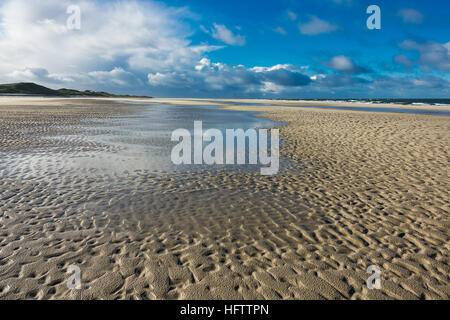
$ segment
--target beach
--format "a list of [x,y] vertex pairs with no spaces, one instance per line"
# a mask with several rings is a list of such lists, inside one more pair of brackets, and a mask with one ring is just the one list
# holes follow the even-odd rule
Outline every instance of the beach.
[[[104,99],[17,97],[0,97],[0,152],[4,160],[0,168],[0,299],[380,299],[449,299],[450,200],[449,165],[450,120],[449,116],[311,108],[315,106],[358,105],[339,102],[298,102],[263,100],[229,100],[233,105],[210,99]],[[102,141],[81,139],[87,126],[102,133],[104,124],[119,118],[135,119],[146,102],[176,106],[217,106],[227,110],[259,112],[256,116],[278,122],[282,141],[281,157],[300,166],[273,176],[264,176],[252,171],[234,172],[209,170],[174,172],[155,172],[141,168],[125,170],[120,174],[65,166],[69,161],[77,162],[77,153],[121,153]],[[72,265],[80,266],[83,288],[75,290],[67,288],[67,268]],[[367,286],[367,267],[375,265],[381,270],[381,289],[371,291]],[[450,111],[450,106],[419,106],[420,110]],[[409,108],[403,105],[382,105],[383,108]],[[23,163],[30,164],[33,170],[24,169]]]

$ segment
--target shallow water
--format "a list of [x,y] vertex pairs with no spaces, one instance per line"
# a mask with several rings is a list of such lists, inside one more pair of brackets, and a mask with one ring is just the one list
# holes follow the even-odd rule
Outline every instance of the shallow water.
[[[167,173],[206,170],[258,172],[262,165],[187,165],[175,166],[171,160],[171,151],[178,142],[171,142],[171,136],[173,131],[181,128],[189,130],[193,136],[194,121],[203,121],[203,131],[212,128],[219,129],[224,136],[225,144],[225,129],[273,128],[282,124],[265,118],[256,117],[254,112],[235,111],[223,110],[217,107],[209,106],[175,106],[160,104],[147,104],[137,108],[138,112],[131,115],[110,119],[90,119],[86,125],[68,126],[58,128],[70,133],[46,136],[45,139],[56,139],[55,143],[63,141],[71,146],[64,152],[49,149],[26,152],[11,152],[2,154],[3,162],[0,166],[0,172],[9,176],[25,178],[58,176],[62,173],[68,173],[89,175],[100,174],[125,174],[137,172]],[[280,164],[283,169],[292,163],[283,159]],[[248,158],[248,145],[246,145],[246,153]],[[92,146],[86,149],[85,145]]]

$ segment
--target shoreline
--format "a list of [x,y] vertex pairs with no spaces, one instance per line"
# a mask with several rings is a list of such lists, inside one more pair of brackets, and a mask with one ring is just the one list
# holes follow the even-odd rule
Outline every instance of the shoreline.
[[84,101],[82,102],[97,101],[106,101],[120,103],[120,101],[124,101],[148,103],[159,103],[175,105],[214,105],[227,106],[226,102],[230,102],[237,105],[240,103],[247,104],[261,104],[263,108],[267,106],[276,107],[294,107],[298,108],[303,106],[307,107],[322,106],[329,107],[376,108],[420,110],[429,111],[450,111],[450,105],[407,105],[391,103],[387,104],[383,103],[366,103],[335,101],[331,100],[327,101],[322,101],[304,100],[300,101],[280,100],[248,99],[198,99],[188,98],[184,99],[180,98],[133,98],[121,97],[117,98],[109,97],[72,97],[68,98],[60,97],[46,97],[24,96],[0,96],[0,106],[4,106],[13,103],[16,105],[26,105],[30,103],[34,105],[49,104],[62,104],[67,105],[71,102]]

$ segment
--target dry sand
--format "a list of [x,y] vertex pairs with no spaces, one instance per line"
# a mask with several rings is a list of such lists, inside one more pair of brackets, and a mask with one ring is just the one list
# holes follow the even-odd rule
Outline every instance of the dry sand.
[[[0,165],[0,299],[359,299],[446,299],[450,298],[449,237],[449,166],[450,117],[294,108],[227,106],[232,109],[265,111],[265,116],[290,123],[280,128],[281,138],[285,140],[281,153],[285,157],[305,163],[305,171],[266,177],[251,173],[219,173],[209,172],[161,175],[145,172],[131,172],[127,175],[86,175],[68,172],[25,179],[23,171],[11,176]],[[111,99],[74,99],[0,98],[0,150],[1,154],[44,152],[48,147],[63,153],[87,149],[100,150],[105,146],[47,138],[92,119],[110,119],[120,115],[132,116],[139,106],[110,105]],[[82,290],[67,290],[68,265],[78,265],[82,272]],[[378,264],[382,273],[381,290],[368,290],[366,268]],[[182,104],[191,102],[159,99],[159,102]]]

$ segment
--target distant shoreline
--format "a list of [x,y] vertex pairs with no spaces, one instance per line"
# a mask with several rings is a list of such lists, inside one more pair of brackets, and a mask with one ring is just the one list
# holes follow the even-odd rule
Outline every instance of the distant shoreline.
[[[450,106],[450,98],[358,98],[338,98],[334,99],[316,98],[305,99],[299,98],[292,99],[280,98],[257,98],[245,99],[247,98],[235,99],[219,99],[223,101],[265,101],[281,103],[343,103],[350,105],[360,104],[361,105],[389,105],[393,104],[403,106]],[[0,84],[0,96],[23,97],[38,97],[75,98],[79,97],[106,98],[133,98],[152,99],[155,97],[147,96],[137,96],[125,94],[113,94],[106,92],[99,92],[91,90],[82,91],[64,88],[55,90],[33,83],[24,83]],[[191,98],[187,100],[196,100],[200,101],[209,100],[220,100],[212,98]],[[166,98],[169,99],[186,99],[184,98]]]
[[[313,110],[334,109],[363,112],[405,112],[394,109],[399,109],[415,111],[430,111],[443,112],[441,115],[449,116],[446,113],[450,112],[450,104],[435,105],[427,104],[409,104],[411,105],[388,103],[375,103],[351,102],[335,100],[318,101],[310,100],[295,101],[289,100],[247,99],[203,99],[181,98],[152,98],[125,96],[98,97],[94,96],[53,96],[35,95],[13,94],[0,94],[0,105],[10,104],[21,105],[29,105],[29,103],[38,103],[44,105],[50,101],[55,101],[59,99],[58,103],[73,103],[77,100],[92,100],[118,102],[117,101],[147,103],[159,103],[184,106],[192,105],[201,106],[220,106],[226,108],[238,108],[242,107],[254,111],[263,111],[275,108]],[[384,110],[370,110],[375,108]],[[430,112],[437,116],[435,112]]]

